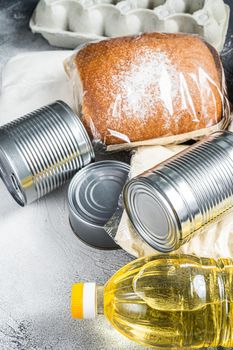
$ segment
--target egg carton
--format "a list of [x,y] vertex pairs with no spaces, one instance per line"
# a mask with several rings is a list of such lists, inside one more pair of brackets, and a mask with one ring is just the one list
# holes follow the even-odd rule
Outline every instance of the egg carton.
[[166,32],[171,33],[182,32],[198,34],[202,37],[219,51],[222,50],[225,40],[228,27],[230,11],[229,6],[225,4],[223,0],[123,0],[125,1],[113,0],[40,0],[34,12],[30,21],[30,26],[33,32],[40,33],[48,40],[51,45],[67,48],[74,48],[85,42],[92,41],[101,40],[112,37],[138,34],[144,32]]

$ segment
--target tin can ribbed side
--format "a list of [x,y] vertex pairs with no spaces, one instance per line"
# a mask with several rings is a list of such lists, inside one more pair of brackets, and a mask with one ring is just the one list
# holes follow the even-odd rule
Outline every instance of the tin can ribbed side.
[[[7,157],[13,164],[14,170],[14,174],[19,181],[21,189],[25,194],[25,200],[27,203],[42,197],[59,187],[72,177],[77,171],[92,161],[94,157],[92,146],[84,128],[78,118],[67,105],[59,101],[51,105],[46,106],[4,126],[0,130],[0,145]],[[15,151],[17,152],[22,164],[28,171],[24,170],[24,175],[27,171],[27,175],[22,178],[19,174],[23,170],[19,168],[19,164],[14,166]],[[9,143],[7,146],[5,141],[1,144],[1,134],[8,136],[10,142],[14,142],[14,152]],[[34,187],[34,195],[28,197],[30,187]]]
[[[226,210],[230,206],[232,205],[233,185],[233,163],[231,159],[222,153],[218,153],[216,147],[206,144],[202,144],[199,148],[193,149],[189,152],[165,165],[164,173],[168,174],[171,169],[186,181],[192,190],[202,214],[202,223],[208,222],[221,212]],[[161,171],[162,176],[163,171]]]
[[[186,242],[197,232],[204,229],[208,225],[221,218],[222,215],[233,208],[233,133],[226,131],[222,131],[213,134],[184,151],[132,180],[126,185],[124,198],[126,209],[130,219],[136,230],[151,246],[161,251],[171,251],[177,249],[182,244]],[[156,219],[163,224],[159,226],[162,232],[160,233],[156,231]],[[153,213],[152,218],[145,214],[147,210]],[[157,216],[156,209],[159,213],[160,217]],[[156,201],[158,201],[161,211],[158,206]]]

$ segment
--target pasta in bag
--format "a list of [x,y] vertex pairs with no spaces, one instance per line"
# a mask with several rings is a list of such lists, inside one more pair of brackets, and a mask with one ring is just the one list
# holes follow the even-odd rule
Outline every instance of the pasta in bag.
[[229,108],[225,88],[225,79],[220,58],[216,50],[197,36],[185,34],[146,33],[141,35],[116,38],[88,44],[81,47],[72,57],[65,61],[65,69],[73,84],[74,94],[76,107],[89,134],[96,143],[104,145],[107,150],[111,150],[135,147],[141,145],[150,145],[176,143],[180,143],[197,138],[212,132],[226,127],[229,123]]

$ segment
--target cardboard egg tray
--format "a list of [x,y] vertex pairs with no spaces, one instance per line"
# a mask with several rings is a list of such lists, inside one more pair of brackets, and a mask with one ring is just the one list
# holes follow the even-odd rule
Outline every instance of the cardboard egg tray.
[[30,21],[30,26],[33,32],[40,33],[48,40],[51,45],[68,48],[74,48],[87,41],[100,40],[110,37],[138,34],[142,32],[169,32],[173,33],[180,32],[192,33],[200,35],[220,52],[223,47],[228,27],[230,10],[223,0],[129,0],[123,1],[115,0],[41,0],[36,8]]

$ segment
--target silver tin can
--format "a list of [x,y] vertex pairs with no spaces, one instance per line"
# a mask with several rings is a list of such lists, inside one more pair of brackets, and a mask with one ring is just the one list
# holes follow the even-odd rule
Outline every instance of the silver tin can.
[[140,236],[151,246],[157,250],[163,252],[169,252],[178,249],[181,245],[185,243],[196,233],[206,228],[206,226],[220,219],[223,214],[229,212],[233,207],[233,133],[226,131],[220,131],[209,136],[180,153],[130,181],[125,187],[124,192],[124,200],[126,211],[133,226]]
[[77,115],[72,111],[68,105],[61,101],[57,101],[24,116],[0,128],[0,173],[1,177],[12,196],[22,207],[44,196],[59,187],[72,177],[80,169],[92,162],[94,158],[94,153],[91,142],[83,125]]
[[107,233],[105,229],[105,225],[115,212],[117,208],[120,195],[125,184],[128,178],[129,169],[129,165],[118,161],[109,160],[105,161],[102,161],[91,164],[75,175],[70,184],[68,192],[68,200],[70,224],[73,230],[78,237],[87,244],[93,247],[101,249],[117,249],[119,247]]

